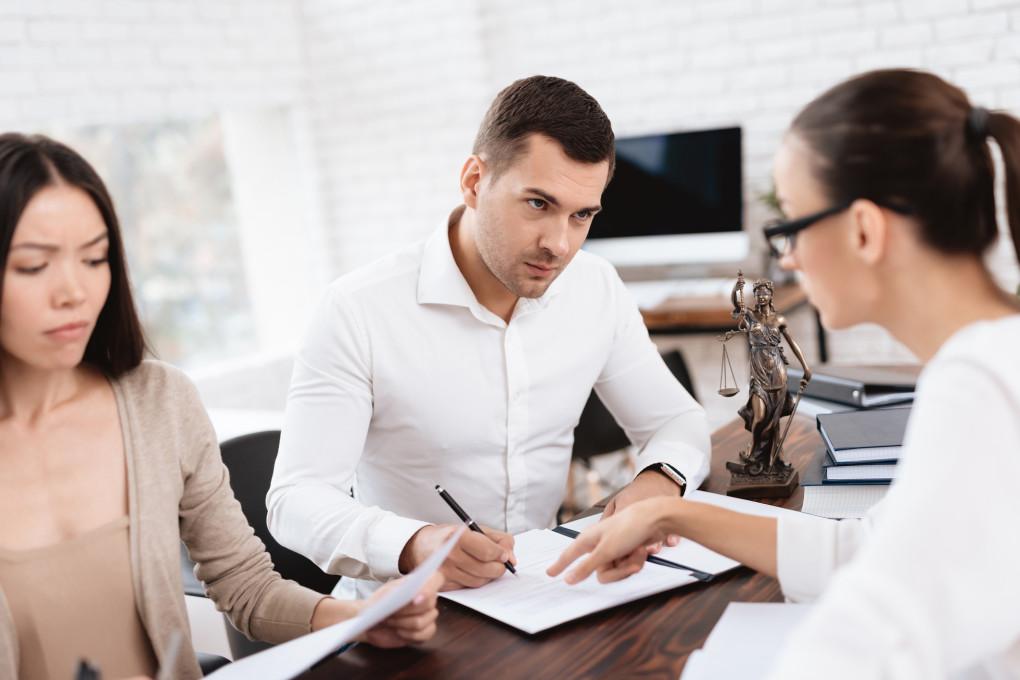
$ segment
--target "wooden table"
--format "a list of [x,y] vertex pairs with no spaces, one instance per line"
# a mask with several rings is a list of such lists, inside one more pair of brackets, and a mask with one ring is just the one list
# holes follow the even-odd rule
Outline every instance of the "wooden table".
[[[719,333],[736,328],[736,323],[731,314],[733,307],[728,298],[713,297],[685,297],[669,298],[654,308],[640,310],[650,334]],[[796,283],[776,285],[772,303],[780,313],[785,315],[807,304],[807,298],[802,288]],[[815,320],[820,359],[823,363],[828,360],[827,338],[816,312],[812,311],[815,316]]]
[[[778,582],[742,566],[708,584],[694,584],[597,613],[531,636],[441,598],[437,634],[425,646],[385,651],[361,644],[303,676],[310,679],[341,678],[348,680],[359,678],[431,678],[477,680],[526,679],[635,678],[677,680],[690,652],[700,647],[730,601],[766,602],[782,600]],[[713,434],[713,457],[710,476],[702,489],[723,493],[730,477],[724,466],[750,438],[738,419]],[[785,445],[787,457],[802,473],[820,440],[812,417],[796,415]],[[792,497],[771,503],[799,510],[804,495],[799,488]]]

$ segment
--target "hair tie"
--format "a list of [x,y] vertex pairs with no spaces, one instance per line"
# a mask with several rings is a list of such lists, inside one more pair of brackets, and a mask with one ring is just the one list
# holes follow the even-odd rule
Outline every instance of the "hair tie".
[[984,141],[988,135],[988,131],[987,127],[990,114],[986,108],[980,107],[972,107],[968,114],[966,121],[966,131],[969,138],[979,141]]

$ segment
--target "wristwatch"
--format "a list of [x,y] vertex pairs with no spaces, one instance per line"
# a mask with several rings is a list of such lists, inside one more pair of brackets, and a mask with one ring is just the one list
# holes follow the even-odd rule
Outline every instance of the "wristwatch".
[[650,469],[654,469],[664,474],[677,484],[680,488],[680,494],[682,498],[686,492],[687,484],[686,477],[674,467],[666,463],[659,463],[654,465],[649,466],[646,470]]

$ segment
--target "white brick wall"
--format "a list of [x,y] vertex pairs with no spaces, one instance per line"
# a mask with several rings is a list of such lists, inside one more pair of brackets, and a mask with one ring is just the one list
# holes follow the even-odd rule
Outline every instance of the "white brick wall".
[[748,224],[755,225],[766,215],[754,197],[769,186],[771,155],[790,118],[802,104],[846,75],[875,67],[910,66],[930,69],[963,86],[981,104],[1020,112],[1020,0],[646,0],[640,4],[613,0],[95,0],[0,0],[0,127],[22,129],[48,121],[85,122],[205,114],[232,108],[287,107],[297,112],[318,182],[308,193],[329,230],[320,256],[330,277],[429,233],[458,201],[457,178],[484,110],[496,92],[515,78],[540,72],[574,79],[600,100],[620,135],[734,124],[744,125]]
[[293,105],[301,98],[304,74],[296,9],[291,0],[124,0],[93,2],[86,0],[15,0],[0,3],[0,113],[0,128],[21,129],[56,122],[91,123],[164,117],[206,115],[230,108]]
[[305,31],[305,53],[311,81],[308,97],[318,149],[317,158],[322,177],[325,215],[332,236],[331,247],[337,273],[354,268],[393,249],[397,245],[417,240],[446,218],[448,211],[459,202],[458,173],[468,154],[481,113],[492,94],[488,85],[486,56],[475,6],[471,0],[447,0],[432,2],[395,2],[308,0],[300,3]]
[[[620,135],[741,123],[744,127],[748,225],[757,225],[766,215],[754,197],[769,186],[770,159],[782,132],[799,107],[843,77],[875,67],[908,66],[930,69],[966,88],[979,104],[1020,111],[1020,2],[965,0],[846,1],[808,0],[648,0],[640,4],[587,0],[496,0],[476,5],[481,48],[472,47],[485,61],[470,77],[444,83],[450,101],[441,106],[452,115],[433,118],[439,126],[429,134],[446,134],[462,148],[441,150],[447,164],[429,163],[431,178],[421,178],[405,159],[381,159],[351,138],[343,149],[329,145],[327,154],[360,154],[356,169],[360,200],[350,203],[350,193],[336,184],[327,188],[336,199],[328,211],[346,249],[377,254],[400,241],[425,235],[457,200],[444,204],[489,97],[515,78],[541,72],[574,79],[599,99]],[[359,23],[361,56],[380,50],[403,50],[393,36],[401,24],[414,24],[418,36],[429,35],[434,46],[449,39],[442,27],[465,25],[465,8],[456,3],[430,3],[433,13],[424,26],[420,14],[376,9],[377,31]],[[898,359],[906,354],[902,347],[873,327],[831,335],[833,358],[848,360],[860,357]],[[421,116],[430,102],[443,101],[430,90],[427,77],[439,55],[417,54],[413,67],[425,82],[401,81],[419,95]],[[412,149],[424,131],[420,121],[401,129],[402,120],[386,120],[394,149],[401,145],[390,133]],[[441,197],[428,203],[436,209],[424,215],[418,202],[384,190],[366,203],[364,199],[394,180],[413,189],[415,196]],[[1018,278],[1012,259],[996,258],[1002,279]],[[339,108],[350,90],[335,82],[330,83]],[[463,45],[477,45],[478,34],[453,38]],[[350,84],[361,87],[366,71],[350,76]],[[390,92],[376,91],[377,102],[386,103]],[[340,269],[346,269],[353,261],[341,254]],[[457,107],[474,102],[474,112]]]

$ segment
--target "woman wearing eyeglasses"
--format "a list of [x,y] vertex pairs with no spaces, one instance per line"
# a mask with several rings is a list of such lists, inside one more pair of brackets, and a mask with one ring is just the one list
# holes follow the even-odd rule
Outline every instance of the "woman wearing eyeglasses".
[[994,141],[1001,151],[1004,171],[1004,212],[1015,250],[1020,254],[1020,121],[1010,115],[974,107],[961,90],[928,73],[886,69],[857,76],[820,95],[795,118],[775,158],[773,174],[780,205],[791,221],[767,230],[782,267],[802,272],[801,284],[828,327],[837,329],[868,322],[881,325],[925,362],[903,446],[898,478],[884,499],[860,520],[833,521],[801,514],[779,520],[748,516],[684,500],[655,499],[638,503],[586,530],[549,570],[553,576],[590,551],[565,577],[573,583],[597,570],[602,581],[619,580],[643,566],[643,546],[670,534],[683,535],[778,579],[788,599],[819,603],[788,641],[770,678],[1020,678],[1020,492],[1020,351],[1020,303],[997,285],[982,259],[996,238],[995,169],[987,142]]

